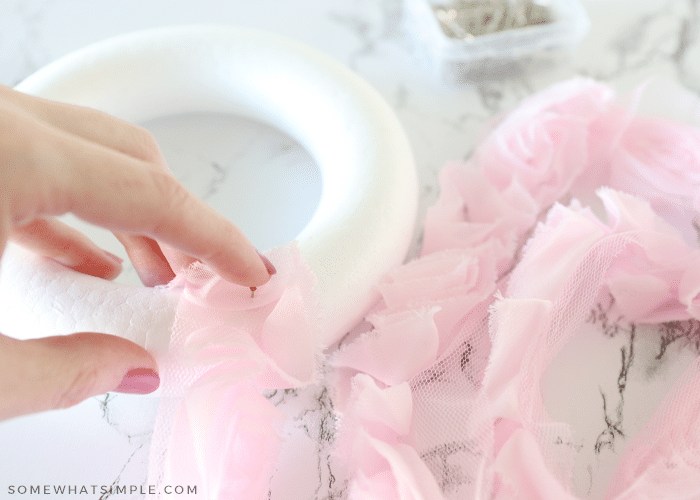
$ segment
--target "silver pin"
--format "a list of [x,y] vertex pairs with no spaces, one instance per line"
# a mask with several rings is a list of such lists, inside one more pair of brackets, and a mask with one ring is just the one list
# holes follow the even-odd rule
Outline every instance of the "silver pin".
[[433,9],[436,17],[442,26],[445,34],[453,38],[461,39],[466,41],[474,39],[474,37],[527,26],[552,22],[551,12],[543,0],[455,0],[449,4],[433,6]]

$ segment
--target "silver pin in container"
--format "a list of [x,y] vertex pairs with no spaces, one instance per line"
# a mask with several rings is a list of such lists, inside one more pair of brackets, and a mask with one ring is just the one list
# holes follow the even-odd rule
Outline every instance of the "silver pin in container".
[[503,78],[516,71],[521,71],[527,63],[552,61],[577,45],[589,30],[589,21],[585,10],[579,0],[404,0],[404,20],[407,34],[413,37],[419,56],[440,81],[450,86]]
[[461,39],[471,39],[475,37],[511,29],[515,29],[544,24],[553,21],[551,10],[545,3],[530,0],[456,0],[451,3],[431,6],[445,34],[450,37]]

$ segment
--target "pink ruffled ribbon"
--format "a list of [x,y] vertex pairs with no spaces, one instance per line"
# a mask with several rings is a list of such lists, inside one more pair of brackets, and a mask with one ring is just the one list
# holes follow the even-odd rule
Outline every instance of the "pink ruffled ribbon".
[[[337,351],[328,354],[340,422],[335,451],[351,470],[348,499],[438,500],[442,498],[487,499],[574,499],[571,483],[574,451],[553,444],[571,442],[569,426],[549,420],[538,385],[546,368],[580,326],[596,299],[610,295],[617,313],[632,322],[659,323],[700,317],[700,253],[690,245],[692,217],[700,207],[700,130],[666,119],[634,114],[650,90],[643,86],[631,94],[625,107],[614,100],[611,88],[589,80],[575,79],[554,86],[527,99],[491,129],[467,164],[449,163],[440,174],[441,196],[426,217],[422,257],[391,271],[378,285],[383,299],[368,316],[369,330],[349,337]],[[312,275],[292,244],[269,255],[280,272],[251,299],[248,289],[232,286],[198,268],[177,279],[184,292],[178,315],[174,345],[176,365],[188,362],[196,373],[174,420],[164,476],[203,484],[206,499],[264,499],[280,446],[281,413],[259,394],[262,389],[300,387],[315,381],[322,350],[316,330]],[[700,451],[698,435],[700,360],[694,364],[622,458],[606,498],[622,500],[648,498],[697,498],[700,493]],[[574,194],[593,204],[593,210],[574,199],[563,206],[556,201]],[[599,202],[592,199],[593,186],[610,186],[597,191]],[[696,107],[700,100],[686,97]]]
[[322,352],[313,273],[303,261],[294,243],[273,250],[268,256],[276,264],[278,271],[264,287],[260,287],[253,296],[249,288],[233,285],[216,276],[203,265],[195,266],[180,274],[169,286],[184,290],[177,309],[170,352],[170,362],[166,365],[164,395],[176,395],[185,386],[184,396],[173,408],[167,397],[161,405],[161,417],[154,433],[157,442],[151,453],[151,476],[155,483],[197,485],[197,498],[218,499],[246,499],[265,498],[282,442],[283,414],[261,395],[262,390],[302,387],[315,381]]

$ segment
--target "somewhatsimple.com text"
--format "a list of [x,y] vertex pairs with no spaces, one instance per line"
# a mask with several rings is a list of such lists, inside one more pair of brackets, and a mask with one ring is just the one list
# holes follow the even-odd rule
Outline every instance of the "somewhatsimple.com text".
[[131,494],[154,495],[158,494],[173,495],[197,495],[197,486],[168,485],[164,486],[159,489],[156,485],[112,485],[108,486],[102,485],[10,485],[7,490],[9,495],[40,495],[44,496],[49,495],[106,495]]

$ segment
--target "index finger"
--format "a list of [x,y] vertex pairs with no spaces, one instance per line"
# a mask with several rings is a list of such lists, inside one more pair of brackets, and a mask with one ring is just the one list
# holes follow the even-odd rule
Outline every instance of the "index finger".
[[190,192],[169,173],[160,169],[155,169],[147,162],[39,122],[34,125],[40,129],[45,139],[35,145],[40,151],[40,157],[53,159],[38,164],[43,179],[51,179],[51,182],[39,182],[37,188],[40,213],[60,214],[71,212],[82,219],[109,229],[132,234],[146,235],[182,251],[206,263],[225,279],[246,286],[260,286],[269,280],[270,274],[260,255],[244,234],[232,223]]

